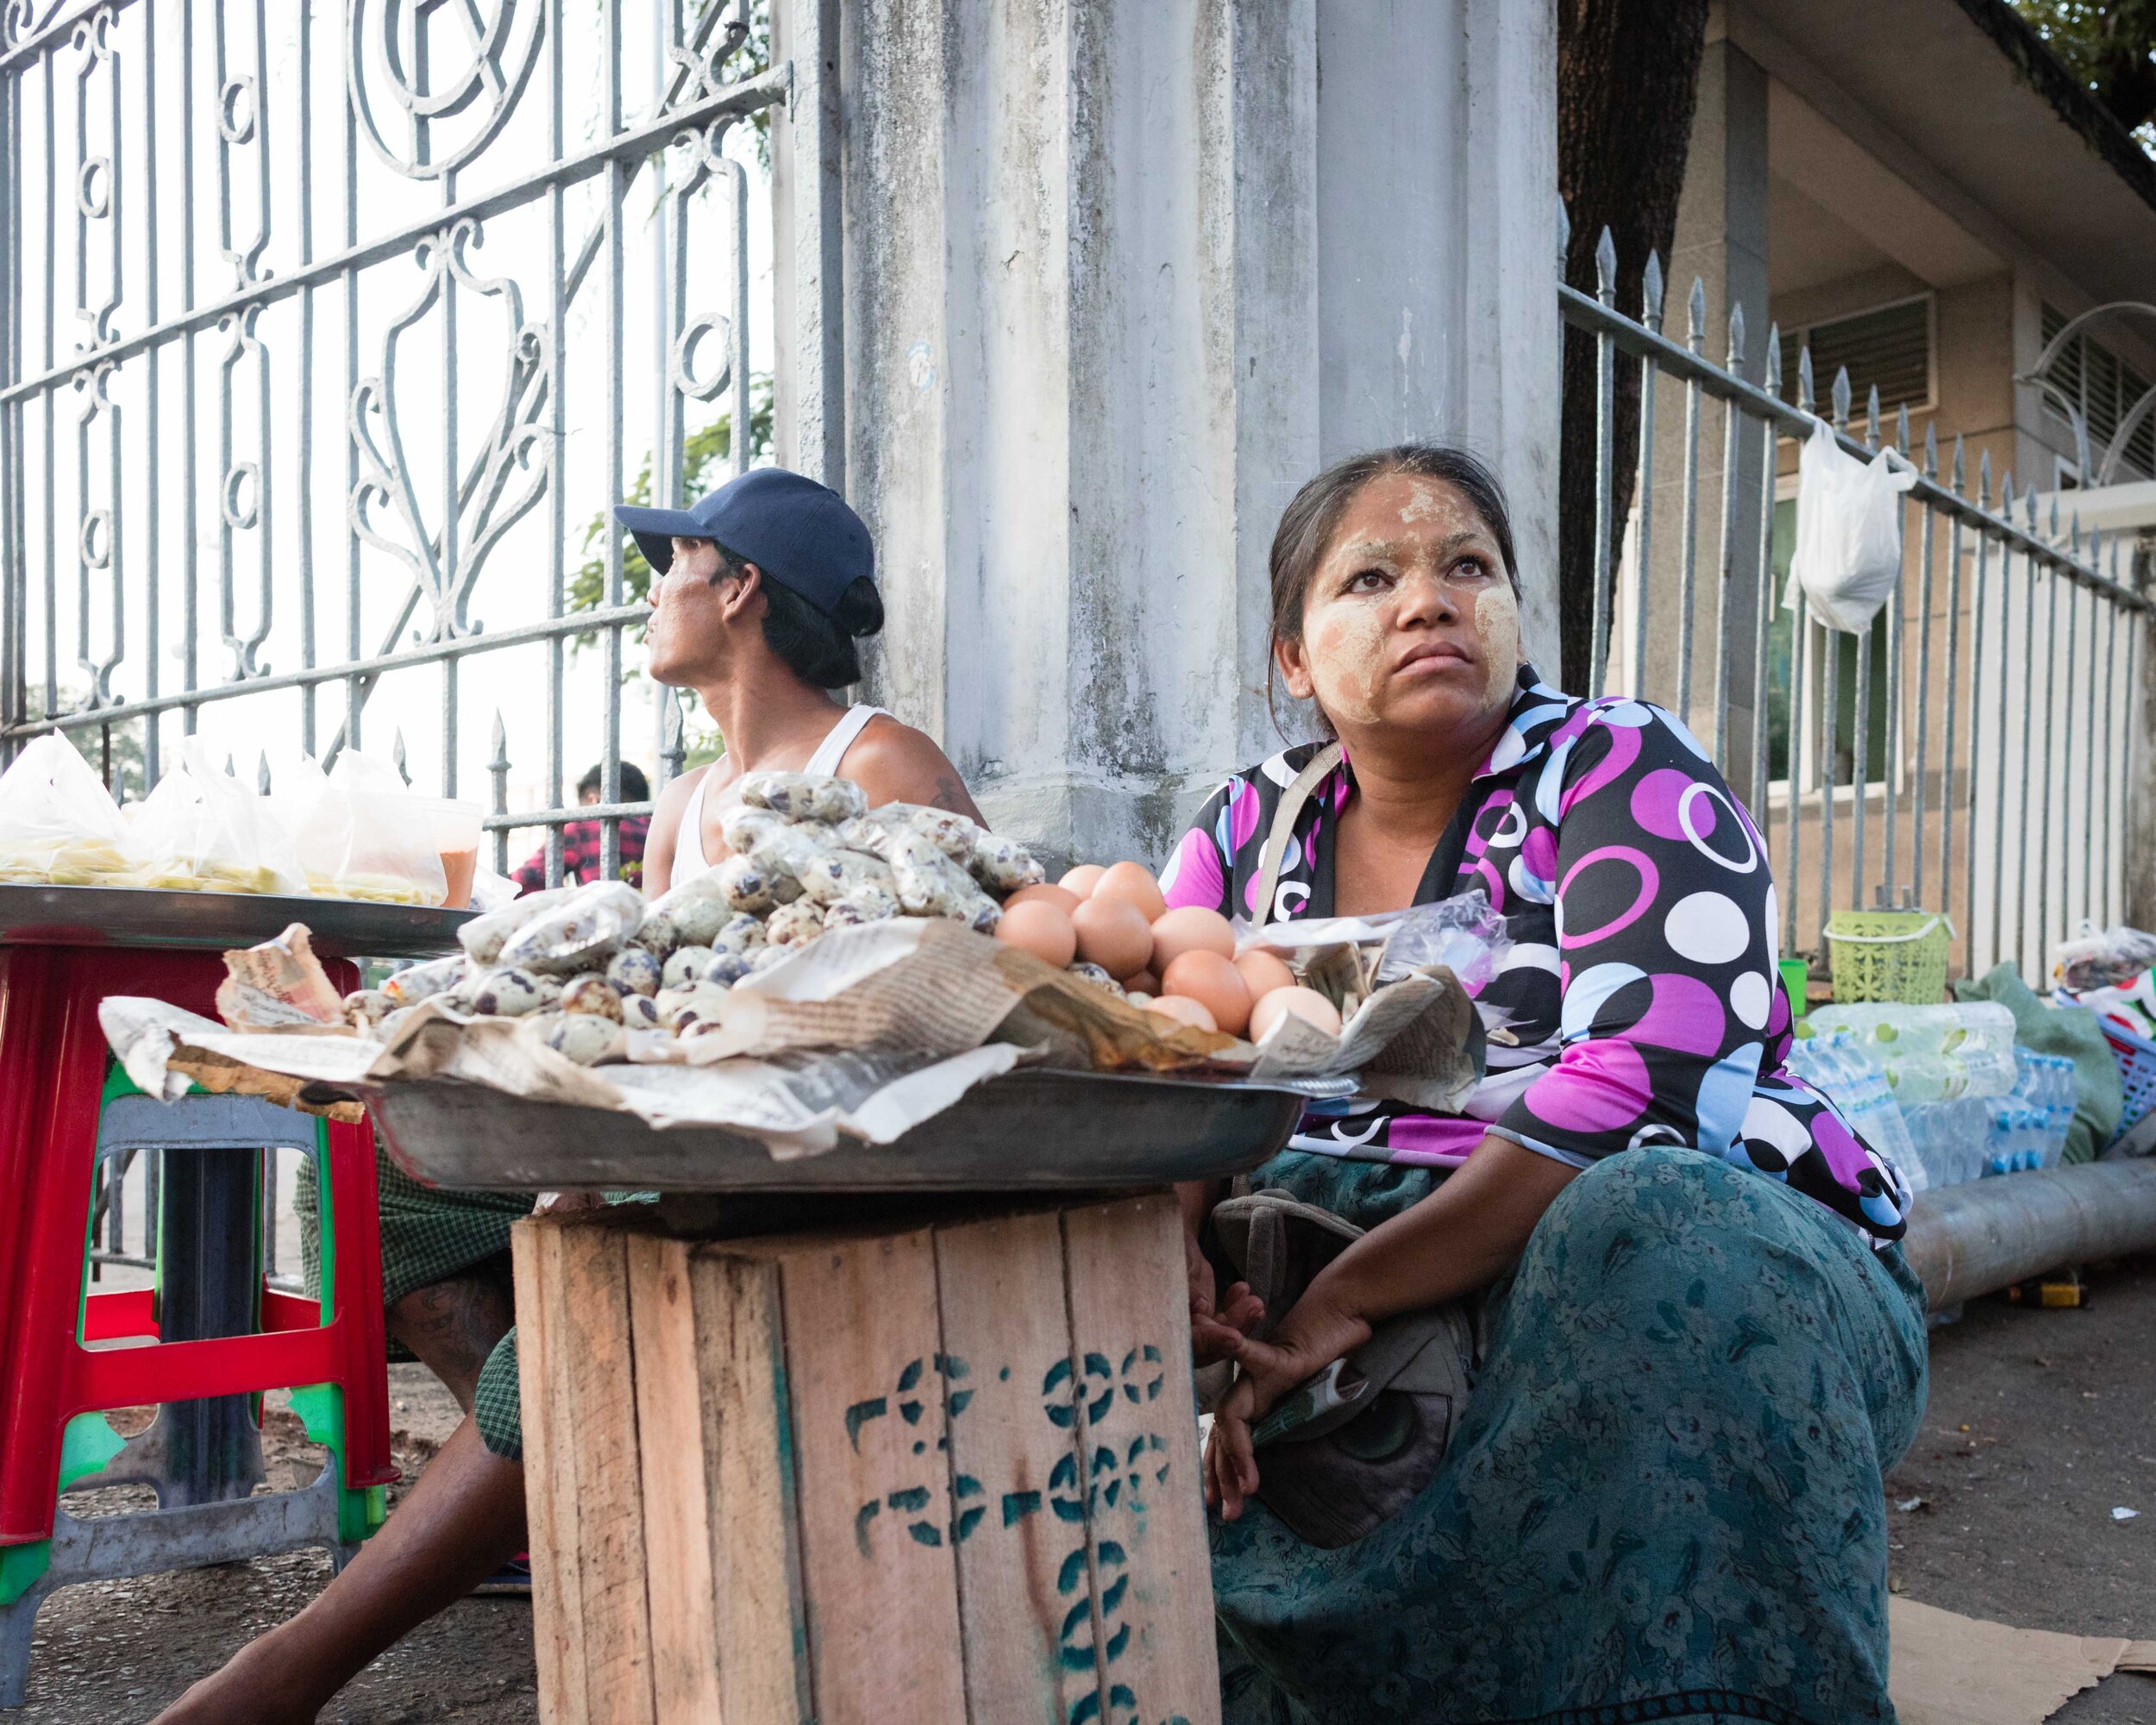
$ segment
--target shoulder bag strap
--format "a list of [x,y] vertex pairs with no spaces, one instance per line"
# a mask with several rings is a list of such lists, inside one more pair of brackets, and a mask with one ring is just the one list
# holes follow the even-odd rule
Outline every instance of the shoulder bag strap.
[[1271,919],[1275,889],[1297,819],[1318,785],[1339,765],[1344,757],[1344,746],[1338,740],[1319,750],[1284,791],[1263,849],[1253,926],[1260,928]]

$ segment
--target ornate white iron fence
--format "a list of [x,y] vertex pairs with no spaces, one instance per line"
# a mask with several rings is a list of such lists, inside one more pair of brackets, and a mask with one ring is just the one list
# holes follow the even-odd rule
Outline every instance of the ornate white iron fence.
[[[511,830],[542,828],[555,880],[567,819],[600,819],[611,873],[620,819],[649,809],[621,795],[625,639],[641,618],[614,531],[585,539],[595,580],[576,594],[572,537],[602,515],[640,459],[656,500],[677,500],[687,440],[725,417],[724,469],[751,459],[751,365],[790,370],[802,424],[787,453],[812,472],[825,466],[824,377],[837,354],[824,180],[835,136],[827,3],[788,10],[780,61],[743,0],[8,0],[0,5],[0,750],[53,728],[71,733],[133,795],[156,783],[178,737],[205,729],[248,770],[259,742],[331,757],[390,731],[447,795],[491,773],[495,866],[506,868]],[[803,191],[752,233],[752,132],[768,112]],[[752,343],[753,276],[784,241],[788,327]],[[572,735],[602,762],[600,802],[579,810],[563,794]],[[546,765],[531,806],[509,808],[511,747]],[[679,708],[654,703],[658,778],[679,768]]]

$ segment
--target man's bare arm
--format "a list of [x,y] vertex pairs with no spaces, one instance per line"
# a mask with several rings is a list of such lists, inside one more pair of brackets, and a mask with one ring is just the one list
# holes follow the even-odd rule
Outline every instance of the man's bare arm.
[[938,746],[924,733],[883,716],[873,720],[847,754],[842,772],[861,786],[872,806],[894,801],[921,804],[946,809],[986,825],[962,777]]

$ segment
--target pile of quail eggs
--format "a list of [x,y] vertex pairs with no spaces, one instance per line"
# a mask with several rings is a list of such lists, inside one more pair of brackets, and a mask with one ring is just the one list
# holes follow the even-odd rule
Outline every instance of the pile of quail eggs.
[[691,1038],[718,1021],[719,1004],[736,982],[782,961],[830,931],[901,916],[952,919],[985,934],[995,931],[1005,896],[1044,881],[1044,870],[1023,846],[943,809],[895,803],[870,810],[858,786],[844,779],[759,772],[742,780],[739,803],[723,816],[722,831],[731,854],[717,867],[647,904],[633,887],[616,881],[536,893],[461,928],[461,954],[411,967],[345,1000],[347,1022],[387,1041],[407,1013],[431,999],[463,1015],[518,1019],[545,1046],[586,1066],[625,1059],[634,1030]]

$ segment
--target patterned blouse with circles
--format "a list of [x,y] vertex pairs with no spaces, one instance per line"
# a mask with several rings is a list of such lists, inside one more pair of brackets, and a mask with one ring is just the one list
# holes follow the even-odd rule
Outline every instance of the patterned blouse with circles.
[[[1576,699],[1550,687],[1523,667],[1507,724],[1436,850],[1415,896],[1420,904],[1480,887],[1505,917],[1514,947],[1476,1002],[1490,1038],[1488,1073],[1459,1116],[1366,1099],[1313,1105],[1291,1143],[1296,1150],[1353,1158],[1454,1168],[1490,1132],[1577,1167],[1645,1143],[1685,1144],[1787,1183],[1829,1206],[1879,1243],[1902,1237],[1910,1191],[1892,1162],[1859,1140],[1829,1102],[1781,1069],[1791,1039],[1791,1012],[1777,980],[1777,900],[1761,836],[1699,743],[1670,712],[1630,699]],[[1167,902],[1251,915],[1263,846],[1282,794],[1319,745],[1306,743],[1229,779],[1207,803],[1162,876]],[[1306,804],[1278,880],[1270,921],[1332,915],[1337,817],[1355,792],[1351,764],[1343,763]]]

